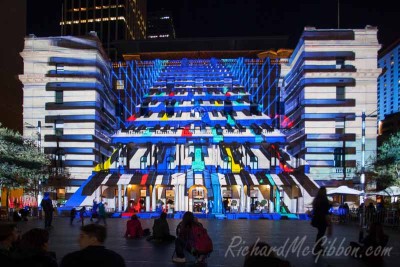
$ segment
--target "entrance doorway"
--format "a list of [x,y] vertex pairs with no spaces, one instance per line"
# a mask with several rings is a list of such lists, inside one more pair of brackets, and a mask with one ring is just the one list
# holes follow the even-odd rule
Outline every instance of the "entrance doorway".
[[206,210],[206,193],[204,187],[197,186],[192,189],[192,208],[193,212],[203,212],[203,214]]

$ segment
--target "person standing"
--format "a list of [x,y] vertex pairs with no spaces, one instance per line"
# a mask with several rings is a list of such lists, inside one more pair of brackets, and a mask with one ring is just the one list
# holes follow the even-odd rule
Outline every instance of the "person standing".
[[93,221],[93,218],[98,218],[98,213],[97,208],[98,210],[98,204],[96,200],[93,200],[93,204],[91,216],[90,221]]
[[77,210],[76,212],[76,208],[72,208],[70,212],[70,225],[72,225],[74,220],[76,216]]
[[47,229],[51,228],[52,221],[54,208],[48,192],[45,192],[44,194],[44,198],[42,199],[41,204],[40,204],[45,214],[45,229]]
[[63,267],[91,266],[102,267],[107,267],[111,266],[116,267],[125,267],[126,265],[124,260],[121,255],[111,250],[105,248],[104,245],[107,235],[107,230],[104,226],[95,224],[89,224],[81,227],[81,232],[79,236],[79,245],[81,250],[70,253],[63,257],[60,266]]
[[313,253],[316,254],[323,250],[321,243],[323,242],[323,238],[327,229],[327,227],[331,227],[331,223],[330,216],[329,212],[330,206],[327,196],[326,187],[321,187],[318,192],[313,202],[313,215],[311,223],[313,227],[316,227],[318,231],[315,243],[316,242],[313,249]]
[[97,224],[101,221],[99,220],[103,220],[105,226],[106,224],[107,226],[106,219],[106,215],[105,204],[102,202],[101,201],[98,205],[98,218],[96,222]]

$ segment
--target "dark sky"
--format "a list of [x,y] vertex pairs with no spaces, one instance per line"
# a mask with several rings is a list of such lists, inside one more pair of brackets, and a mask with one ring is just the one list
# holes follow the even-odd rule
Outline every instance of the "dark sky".
[[[307,0],[303,1],[289,0],[284,1],[280,0],[271,1],[267,0],[148,0],[148,12],[161,9],[172,10],[177,38],[211,37],[289,35],[291,45],[295,46],[299,37],[305,26],[314,26],[318,28],[337,28],[338,23],[337,14],[337,6],[338,0]],[[377,26],[379,30],[378,38],[381,44],[387,45],[400,37],[399,19],[400,15],[400,9],[393,6],[394,1],[384,0],[379,1],[365,0],[340,0],[340,28],[363,28],[367,25]],[[28,0],[27,33],[34,33],[38,36],[60,35],[59,21],[61,14],[61,0]]]

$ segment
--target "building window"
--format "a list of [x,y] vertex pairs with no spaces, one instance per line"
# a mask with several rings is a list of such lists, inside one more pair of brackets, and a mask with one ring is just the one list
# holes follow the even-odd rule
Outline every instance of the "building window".
[[58,105],[59,104],[63,103],[63,91],[55,91],[55,101]]
[[339,100],[344,100],[345,98],[345,87],[343,86],[337,86],[336,89],[336,99]]
[[124,90],[124,80],[115,80],[115,89],[118,90]]
[[343,148],[335,148],[334,151],[334,161],[335,167],[343,167]]
[[59,137],[63,135],[64,124],[64,121],[62,120],[56,120],[55,123],[55,134],[58,138]]
[[56,74],[59,74],[64,72],[64,66],[62,65],[56,64]]

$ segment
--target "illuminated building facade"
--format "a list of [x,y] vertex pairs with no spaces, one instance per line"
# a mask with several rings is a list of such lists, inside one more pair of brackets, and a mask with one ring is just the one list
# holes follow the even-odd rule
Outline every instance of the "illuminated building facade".
[[398,40],[395,42],[386,49],[379,54],[378,65],[383,71],[381,75],[378,80],[378,112],[379,120],[384,120],[386,116],[400,111],[400,64],[400,40]]
[[[125,61],[109,64],[107,75],[88,59],[81,61],[63,59],[58,70],[59,55],[52,55],[58,50],[76,59],[79,38],[44,38],[40,46],[33,46],[35,41],[28,37],[23,55],[26,64],[25,73],[21,78],[26,88],[24,99],[24,119],[29,118],[28,124],[42,119],[51,126],[59,115],[64,117],[64,134],[71,134],[72,142],[68,143],[73,151],[84,144],[93,145],[93,151],[107,151],[107,145],[113,146],[112,153],[106,160],[89,156],[93,173],[78,178],[86,180],[67,202],[67,206],[90,205],[93,199],[105,198],[111,208],[121,212],[132,208],[131,203],[144,203],[138,208],[148,212],[157,211],[157,202],[173,202],[174,211],[185,211],[221,213],[223,198],[228,200],[232,214],[254,212],[257,201],[266,200],[266,209],[272,214],[304,213],[306,204],[310,203],[320,187],[316,181],[343,178],[341,171],[352,168],[361,156],[362,122],[360,116],[362,112],[370,113],[376,109],[376,80],[380,72],[376,64],[379,46],[374,27],[358,30],[317,30],[308,28],[304,32],[294,52],[286,50],[247,50],[221,49],[222,39],[216,42],[218,48],[212,51],[196,50],[132,53],[125,53]],[[366,120],[366,156],[376,150],[376,121]],[[70,92],[68,106],[56,104],[58,90]],[[54,133],[50,132],[44,136],[44,147],[54,147]],[[110,140],[97,145],[86,138],[100,138],[97,129]],[[34,103],[43,115],[25,112],[30,103]],[[94,49],[91,54],[99,61],[106,64],[98,50]],[[87,91],[82,91],[83,82],[87,80],[95,84]],[[88,100],[97,108],[80,109]],[[85,125],[80,125],[88,112],[95,121],[84,121]],[[86,130],[91,133],[82,140],[76,139]],[[197,45],[195,40],[190,40],[192,50]],[[38,47],[42,47],[47,53],[39,53]],[[345,162],[346,168],[334,165]],[[72,159],[79,160],[81,156],[77,155]],[[239,39],[237,43],[249,43]],[[68,119],[74,123],[67,126]],[[59,128],[56,122],[53,131]],[[230,46],[236,42],[227,41]],[[56,46],[49,49],[49,44]]]
[[157,12],[153,12],[148,14],[147,23],[147,29],[146,33],[148,39],[157,39],[162,38],[171,39],[175,39],[175,30],[173,22],[173,20],[171,12],[163,11],[159,11]]
[[115,54],[112,50],[112,42],[119,40],[134,40],[146,38],[146,0],[64,0],[62,13],[63,12],[61,23],[62,35],[83,36],[88,34],[92,31],[96,32],[102,42],[104,47],[111,58],[114,58]]
[[381,72],[377,65],[377,53],[380,48],[377,38],[377,29],[369,26],[364,29],[356,30],[320,30],[313,28],[306,28],[302,35],[298,44],[291,57],[287,66],[282,66],[281,76],[283,77],[282,92],[285,108],[285,115],[292,124],[292,128],[286,131],[288,142],[288,150],[293,156],[306,160],[310,166],[310,176],[315,180],[348,179],[353,178],[365,155],[364,161],[376,153],[377,123],[376,118],[367,117],[365,131],[365,150],[361,142],[363,136],[362,125],[362,111],[367,115],[375,114],[377,106],[377,79]]
[[111,155],[112,149],[109,143],[109,136],[114,133],[117,123],[115,116],[115,98],[112,94],[110,79],[110,64],[98,38],[94,37],[81,38],[73,37],[56,37],[38,38],[32,35],[25,39],[25,47],[21,55],[24,59],[24,74],[19,76],[23,84],[23,135],[38,141],[38,145],[45,153],[50,155],[57,173],[65,169],[71,174],[71,188],[67,188],[67,196],[75,190],[92,174],[93,166],[104,161]]

